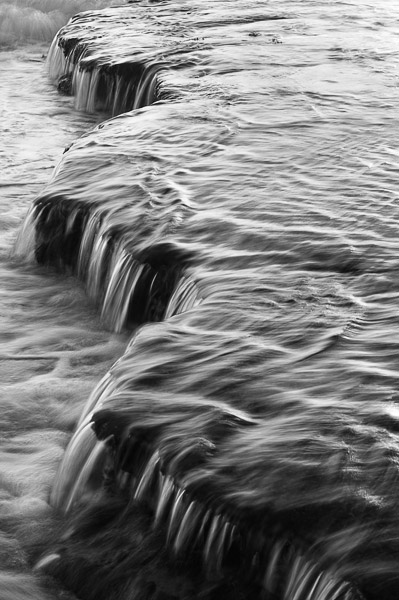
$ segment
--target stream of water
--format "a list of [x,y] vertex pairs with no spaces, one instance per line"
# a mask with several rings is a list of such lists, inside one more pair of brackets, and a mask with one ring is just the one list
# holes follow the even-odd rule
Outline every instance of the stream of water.
[[[0,4],[1,144],[1,295],[0,600],[79,597],[85,600],[266,598],[288,600],[394,600],[398,590],[399,525],[398,511],[399,225],[397,116],[399,107],[399,8],[394,1],[293,1],[136,2],[102,10],[101,4],[57,6],[51,1],[39,4]],[[49,45],[58,28],[82,8],[89,10],[77,17]],[[60,77],[74,97],[59,94],[55,87]]]

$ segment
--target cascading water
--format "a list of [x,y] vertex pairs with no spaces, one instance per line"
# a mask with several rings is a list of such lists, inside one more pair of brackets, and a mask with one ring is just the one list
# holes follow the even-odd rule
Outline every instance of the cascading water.
[[[395,81],[397,33],[391,22],[398,9],[387,0],[378,14],[359,0],[324,4],[285,0],[276,8],[266,2],[142,2],[78,14],[55,37],[46,60],[51,78],[60,90],[73,95],[76,109],[96,114],[102,122],[68,146],[49,183],[37,194],[16,242],[16,255],[80,280],[99,310],[102,326],[120,334],[106,356],[107,369],[97,373],[97,384],[87,400],[74,401],[73,419],[80,421],[61,461],[50,491],[49,526],[25,545],[37,578],[51,577],[80,598],[88,600],[266,598],[281,600],[389,600],[396,598],[399,527],[396,487],[399,462],[397,392],[397,270],[396,117],[398,101]],[[103,354],[99,346],[61,355],[51,347],[39,357],[42,370],[58,361],[52,375],[71,373],[82,357],[95,362]],[[109,369],[115,346],[121,356]],[[125,350],[126,331],[134,333]]]

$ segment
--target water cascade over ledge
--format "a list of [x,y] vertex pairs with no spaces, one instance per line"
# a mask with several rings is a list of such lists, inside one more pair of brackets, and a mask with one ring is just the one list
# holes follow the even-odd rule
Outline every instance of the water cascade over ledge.
[[[256,598],[290,600],[389,600],[395,597],[398,581],[399,522],[397,485],[399,461],[397,391],[398,355],[391,339],[398,329],[397,300],[398,245],[389,225],[398,213],[394,200],[387,201],[393,182],[392,168],[381,166],[379,185],[357,165],[369,150],[370,138],[389,149],[394,143],[395,98],[377,68],[360,77],[365,62],[350,54],[350,44],[360,43],[356,35],[337,48],[330,26],[333,14],[294,3],[279,12],[267,2],[206,1],[199,6],[186,2],[146,2],[78,14],[55,37],[48,56],[49,75],[60,88],[74,95],[76,109],[103,114],[105,120],[67,148],[48,185],[33,202],[15,251],[80,279],[99,308],[104,326],[116,332],[134,331],[126,351],[93,390],[62,461],[51,495],[51,504],[65,517],[61,539],[52,541],[50,550],[38,555],[36,569],[60,579],[81,598],[126,600],[130,598]],[[367,210],[359,198],[366,181],[373,191]],[[315,61],[316,52],[326,57],[327,75],[319,75]],[[379,106],[368,92],[369,78],[379,93]]]

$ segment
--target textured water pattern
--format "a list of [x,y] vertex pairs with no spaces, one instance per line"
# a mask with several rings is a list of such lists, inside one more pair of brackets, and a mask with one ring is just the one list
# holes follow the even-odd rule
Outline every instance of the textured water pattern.
[[[60,96],[48,80],[45,67],[45,59],[54,31],[44,37],[42,26],[37,30],[38,38],[28,40],[21,33],[24,24],[16,14],[23,4],[16,5],[12,22],[3,20],[4,11],[11,13],[13,6],[1,3],[0,8],[0,118],[1,139],[0,162],[0,410],[0,597],[4,600],[48,600],[61,597],[70,598],[74,597],[33,572],[33,556],[38,553],[38,540],[56,530],[57,522],[48,501],[58,464],[86,398],[97,381],[123,351],[126,343],[126,336],[116,336],[102,328],[95,310],[74,278],[57,275],[11,255],[18,229],[33,199],[47,182],[65,147],[98,121],[98,117],[75,113],[71,99]],[[48,23],[47,12],[36,13],[39,23]],[[4,32],[16,34],[5,43]],[[65,24],[69,16],[65,14],[59,24]],[[25,6],[24,15],[28,14],[33,7]],[[18,36],[27,43],[15,42]]]
[[[70,83],[77,109],[116,115],[72,144],[33,204],[17,243],[17,255],[58,269],[70,279],[4,259],[4,282],[12,281],[5,322],[5,386],[48,385],[57,377],[57,418],[49,407],[52,437],[39,424],[34,443],[46,472],[44,489],[51,490],[51,510],[45,493],[38,494],[51,529],[46,539],[35,533],[25,543],[28,562],[38,561],[36,573],[54,575],[82,598],[242,598],[275,597],[287,600],[356,599],[358,591],[375,600],[397,598],[399,542],[398,495],[398,226],[398,159],[397,140],[399,37],[399,8],[387,0],[376,6],[361,2],[187,2],[140,3],[89,13],[74,19],[52,45],[49,58],[50,76]],[[105,363],[122,352],[124,335],[114,339],[89,317],[80,317],[82,292],[72,274],[84,282],[88,296],[100,307],[103,327],[121,333],[140,324],[123,355],[109,372],[96,358],[107,339]],[[12,312],[22,284],[27,275],[38,298],[24,315],[16,347]],[[79,334],[94,351],[52,347],[52,340]],[[82,354],[94,363],[75,392],[69,380]],[[62,461],[54,485],[50,481],[67,437],[64,431],[80,417],[80,423]],[[13,232],[23,209],[6,195],[7,231]],[[60,310],[50,311],[42,304],[45,285],[61,299]],[[12,396],[16,422],[23,422],[22,397]],[[19,366],[21,348],[26,352],[28,384]],[[74,301],[70,317],[63,310],[67,289]],[[4,426],[8,436],[14,436],[11,421]],[[10,545],[22,536],[10,531]],[[67,118],[78,119],[68,103]],[[37,311],[49,325],[38,325]],[[22,479],[29,463],[21,461]],[[25,573],[15,580],[23,588]],[[28,528],[21,516],[19,530]],[[4,51],[10,61],[15,50]],[[9,235],[2,255],[12,243]]]

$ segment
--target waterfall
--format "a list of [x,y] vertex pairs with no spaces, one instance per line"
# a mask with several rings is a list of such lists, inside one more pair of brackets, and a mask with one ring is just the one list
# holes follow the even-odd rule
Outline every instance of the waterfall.
[[[142,38],[150,37],[143,31],[138,40],[132,40],[130,51],[131,55],[124,60],[121,56],[116,59],[112,56],[112,48],[108,49],[109,41],[104,40],[103,32],[101,36],[101,43],[96,33],[96,28],[92,26],[92,13],[86,13],[71,22],[67,29],[62,29],[54,38],[47,57],[47,63],[50,76],[55,83],[68,79],[71,83],[69,92],[74,95],[76,108],[90,112],[102,111],[112,115],[116,115],[154,103],[158,98],[158,73],[168,67],[162,61],[143,54]],[[132,9],[128,7],[126,14],[131,15]],[[102,13],[97,14],[101,19]]]
[[[117,579],[117,600],[140,594],[156,597],[151,566],[142,575],[138,555],[144,543],[155,566],[155,550],[165,552],[181,580],[199,570],[205,598],[222,589],[249,590],[248,597],[288,600],[358,600],[367,586],[369,553],[358,566],[364,543],[361,520],[385,519],[373,479],[365,471],[368,455],[362,444],[367,437],[390,482],[395,464],[380,447],[381,433],[377,422],[369,427],[366,414],[357,435],[353,424],[355,408],[323,397],[325,381],[316,379],[321,352],[311,352],[316,346],[333,353],[337,324],[358,310],[350,286],[359,269],[347,268],[351,244],[328,229],[335,255],[320,250],[330,238],[316,227],[305,244],[301,238],[309,216],[289,228],[279,222],[279,204],[273,198],[274,173],[281,167],[276,159],[265,166],[264,153],[268,143],[289,154],[297,140],[281,141],[271,130],[274,113],[264,114],[268,83],[262,75],[265,62],[280,66],[270,25],[287,18],[245,2],[245,7],[223,1],[204,8],[152,2],[78,14],[56,35],[47,60],[51,79],[74,94],[76,108],[109,117],[71,145],[65,152],[48,185],[33,202],[17,252],[79,278],[98,308],[105,326],[114,331],[134,331],[126,351],[94,389],[62,461],[50,500],[69,525],[59,547],[39,560],[36,568],[70,582],[71,589],[84,598],[107,597]],[[350,347],[338,367],[329,354],[324,367],[332,382],[349,381],[358,356]],[[300,312],[310,272],[323,292],[321,303],[304,315]],[[307,115],[281,126],[299,125],[298,165],[308,130],[322,119]],[[343,293],[332,307],[330,284],[316,277],[320,261]],[[91,556],[80,564],[76,551],[84,539],[90,547]],[[255,46],[261,22],[270,41]],[[370,577],[375,577],[374,597],[382,574],[376,565]],[[222,8],[229,15],[223,27],[216,16]],[[351,539],[351,518],[360,529]],[[287,210],[295,215],[296,197]],[[181,598],[190,597],[181,583]],[[335,418],[337,431],[329,429]]]
[[[195,467],[202,464],[218,449],[213,440],[202,437],[192,438],[192,444],[182,450],[174,448],[176,441],[168,433],[168,426],[173,430],[175,424],[170,410],[162,416],[158,408],[159,421],[147,426],[139,419],[129,419],[126,409],[138,403],[136,394],[115,394],[104,399],[104,388],[100,385],[97,404],[92,417],[96,434],[108,450],[106,489],[126,496],[129,502],[142,503],[152,511],[153,527],[165,529],[165,542],[176,557],[200,555],[205,575],[220,578],[231,569],[234,553],[239,552],[241,577],[254,579],[265,592],[285,599],[296,598],[311,600],[323,598],[357,600],[362,596],[348,583],[344,582],[331,569],[323,570],[317,563],[317,558],[277,524],[263,519],[262,527],[253,528],[231,508],[215,505],[217,495],[211,496],[211,491],[195,479]],[[74,503],[80,504],[99,453],[104,451],[93,438],[88,450],[82,453],[91,423],[87,418],[77,431],[64,458],[53,494],[53,503],[65,511],[73,509]],[[198,405],[194,399],[179,410],[190,410],[203,419],[206,410],[210,411],[210,423],[214,429],[217,418],[223,429],[255,426],[255,421],[246,415],[231,412],[226,405],[224,414],[219,415],[220,406],[202,403],[202,411],[198,413]],[[76,462],[76,452],[81,462]],[[87,455],[82,464],[81,457]],[[99,490],[104,486],[104,479]]]

